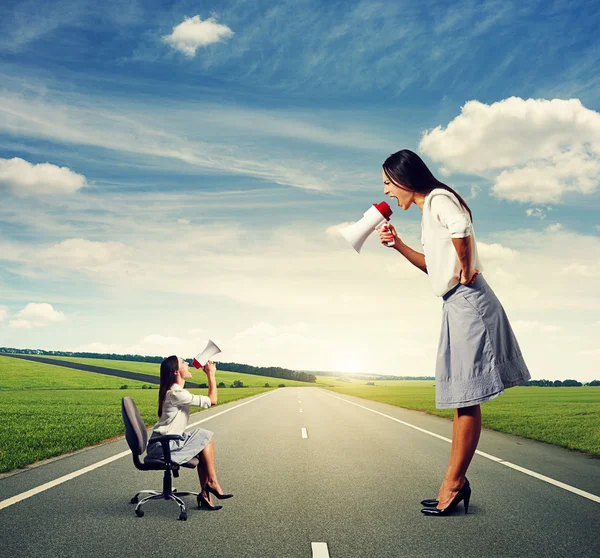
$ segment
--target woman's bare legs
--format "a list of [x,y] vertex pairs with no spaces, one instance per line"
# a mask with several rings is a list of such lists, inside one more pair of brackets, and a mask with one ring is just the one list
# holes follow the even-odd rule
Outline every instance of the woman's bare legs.
[[439,509],[446,508],[465,483],[466,473],[478,444],[481,431],[481,414],[480,405],[455,409],[451,453],[445,477],[438,493]]
[[215,464],[215,455],[213,439],[211,439],[208,444],[198,456],[199,460],[198,470],[198,474],[202,493],[210,503],[211,502],[210,495],[205,489],[207,484],[221,494],[223,492],[217,479]]

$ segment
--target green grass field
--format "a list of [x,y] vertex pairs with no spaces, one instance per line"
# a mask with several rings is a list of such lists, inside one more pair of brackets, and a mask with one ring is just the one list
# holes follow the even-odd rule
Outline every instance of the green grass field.
[[[482,405],[482,421],[484,427],[600,456],[600,387],[531,387],[511,387],[500,397]],[[429,381],[414,382],[402,381],[403,385],[391,385],[386,381],[384,386],[375,380],[375,386],[367,386],[365,383],[328,388],[335,392],[364,398],[410,409],[418,410],[448,418],[452,418],[454,410],[439,410],[435,408],[435,389]]]
[[[158,386],[154,385],[151,389],[141,389],[144,383],[132,380],[0,356],[0,459],[0,474],[41,460],[77,450],[125,433],[121,413],[121,398],[127,395],[133,397],[144,421],[149,427],[157,421]],[[218,395],[220,404],[248,397],[268,390],[255,382],[254,387],[219,389]],[[256,377],[236,373],[236,379],[241,379],[246,384]],[[192,393],[206,394],[206,389],[190,389]],[[192,412],[200,412],[200,408],[191,408]],[[119,389],[123,385],[127,385],[128,389]],[[272,386],[277,384],[269,377]]]
[[63,367],[0,356],[0,390],[30,390],[53,389],[117,389],[124,385],[133,388],[141,388],[144,382],[115,377],[106,375],[76,370]]
[[[265,383],[269,383],[271,387],[277,387],[281,382],[287,387],[318,386],[324,386],[329,384],[333,384],[333,382],[318,381],[317,383],[310,383],[278,378],[234,372],[223,370],[217,370],[216,376],[217,382],[224,382],[228,387],[232,384],[234,380],[243,380],[244,386],[253,387],[262,387]],[[67,361],[114,369],[153,375],[158,377],[160,373],[160,364],[103,359],[70,357],[56,357],[43,355],[43,358],[49,358]],[[206,376],[203,371],[190,367],[193,376],[190,381],[198,383],[206,383]]]

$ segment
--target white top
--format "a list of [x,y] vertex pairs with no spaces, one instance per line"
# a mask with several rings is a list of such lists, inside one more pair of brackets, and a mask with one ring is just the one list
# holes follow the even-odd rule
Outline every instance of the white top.
[[153,428],[153,432],[160,435],[175,434],[182,435],[187,427],[190,413],[189,406],[195,406],[209,408],[211,404],[210,398],[206,396],[193,394],[176,383],[166,392],[162,408],[162,413],[160,418]]
[[474,230],[468,212],[460,203],[456,196],[448,190],[436,188],[426,196],[423,209],[422,224],[422,235],[421,239],[428,273],[435,294],[441,297],[459,283],[459,275],[461,268],[456,250],[452,242],[452,238],[464,238],[471,235],[472,251],[472,260],[471,267],[483,271],[478,253]]

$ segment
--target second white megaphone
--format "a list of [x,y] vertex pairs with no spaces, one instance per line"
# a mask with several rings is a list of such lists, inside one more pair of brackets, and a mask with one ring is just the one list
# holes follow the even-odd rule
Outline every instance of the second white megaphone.
[[[359,253],[367,237],[375,230],[387,224],[392,214],[392,210],[387,202],[383,201],[377,204],[373,204],[364,214],[363,218],[354,224],[347,227],[341,228],[339,230],[343,237],[353,246],[357,253]],[[390,242],[388,245],[392,245]]]
[[221,352],[220,348],[211,340],[209,339],[205,349],[194,358],[192,363],[195,368],[199,369],[203,367],[211,357]]

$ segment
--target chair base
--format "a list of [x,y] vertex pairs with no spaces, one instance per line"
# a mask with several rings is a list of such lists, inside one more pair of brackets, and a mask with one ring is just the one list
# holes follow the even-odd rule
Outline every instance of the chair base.
[[[153,500],[161,500],[159,499],[171,500],[177,503],[180,509],[180,514],[179,519],[184,521],[187,520],[187,510],[184,502],[179,496],[184,496],[193,495],[197,497],[199,493],[195,492],[179,492],[174,490],[170,493],[165,494],[150,490],[141,491],[132,498],[131,503],[137,503],[135,510],[136,515],[143,518],[144,512],[141,508],[146,502]],[[138,502],[138,496],[144,493],[148,493],[150,494]]]
[[[180,509],[179,519],[184,521],[187,520],[187,511],[184,501],[179,497],[191,495],[198,497],[199,493],[186,491],[180,493],[176,488],[172,488],[172,483],[171,472],[168,468],[164,473],[163,482],[163,490],[160,492],[153,490],[143,490],[138,492],[130,501],[132,504],[136,504],[135,513],[138,517],[143,517],[144,512],[141,508],[145,503],[151,500],[158,500],[160,499],[171,500],[177,503]],[[141,500],[138,499],[141,494],[149,494]]]

